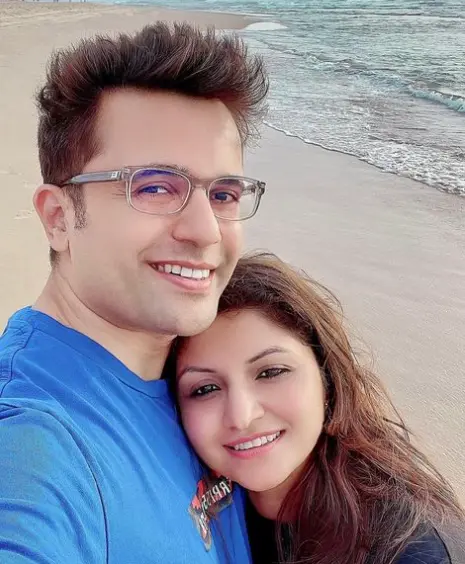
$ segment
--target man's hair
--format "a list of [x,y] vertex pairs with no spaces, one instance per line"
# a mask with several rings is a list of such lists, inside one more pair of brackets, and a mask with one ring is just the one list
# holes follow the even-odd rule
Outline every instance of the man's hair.
[[[144,28],[134,35],[120,34],[115,37],[98,36],[81,40],[79,44],[54,53],[49,63],[45,84],[37,95],[39,114],[38,138],[39,160],[44,182],[61,186],[72,176],[78,174],[100,149],[96,132],[99,104],[104,91],[122,88],[137,88],[149,91],[170,91],[194,97],[220,100],[228,107],[234,118],[244,145],[254,136],[266,110],[265,100],[268,89],[268,80],[261,56],[249,55],[246,43],[235,34],[216,34],[213,28],[203,31],[186,23],[167,24],[161,21]],[[76,225],[82,227],[85,223],[85,207],[82,191],[77,187],[65,189],[73,201],[76,214]],[[55,254],[51,251],[52,263]]]

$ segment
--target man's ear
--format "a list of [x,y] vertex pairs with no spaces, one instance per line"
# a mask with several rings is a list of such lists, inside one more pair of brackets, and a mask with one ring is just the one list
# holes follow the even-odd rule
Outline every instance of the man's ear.
[[36,211],[42,223],[51,248],[57,252],[62,252],[68,250],[68,236],[70,203],[61,188],[50,184],[45,184],[38,187],[35,192],[33,198],[33,203]]

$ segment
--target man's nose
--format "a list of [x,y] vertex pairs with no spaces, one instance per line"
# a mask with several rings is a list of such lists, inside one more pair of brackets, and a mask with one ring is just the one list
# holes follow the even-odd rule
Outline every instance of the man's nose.
[[175,226],[173,230],[173,236],[176,240],[190,243],[200,248],[204,248],[218,243],[221,239],[221,233],[218,221],[214,214],[207,194],[205,190],[199,187],[194,189],[186,206],[178,215]]

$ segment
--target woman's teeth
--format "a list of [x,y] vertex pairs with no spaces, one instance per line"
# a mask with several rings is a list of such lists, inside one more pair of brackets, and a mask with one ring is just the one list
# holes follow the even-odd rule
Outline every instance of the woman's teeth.
[[164,264],[162,265],[157,265],[157,269],[158,271],[172,274],[187,278],[196,279],[207,279],[210,275],[210,270],[206,269],[196,269],[185,267],[180,265],[172,264]]
[[280,436],[281,432],[277,432],[277,433],[270,435],[259,437],[253,440],[238,444],[231,448],[237,451],[238,450],[247,450],[252,448],[256,448],[262,446],[275,440]]

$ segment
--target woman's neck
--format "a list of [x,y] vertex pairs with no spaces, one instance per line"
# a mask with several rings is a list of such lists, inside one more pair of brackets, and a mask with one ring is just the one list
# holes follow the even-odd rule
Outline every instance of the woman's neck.
[[[305,463],[293,471],[284,482],[273,488],[265,491],[256,492],[252,491],[248,492],[250,500],[257,512],[262,516],[268,519],[276,520],[286,496],[301,474],[305,464]],[[291,515],[283,515],[283,519],[290,522],[294,517]]]
[[249,497],[252,504],[258,513],[265,518],[272,520],[276,520],[284,498],[281,494],[274,489],[263,492],[249,492]]

